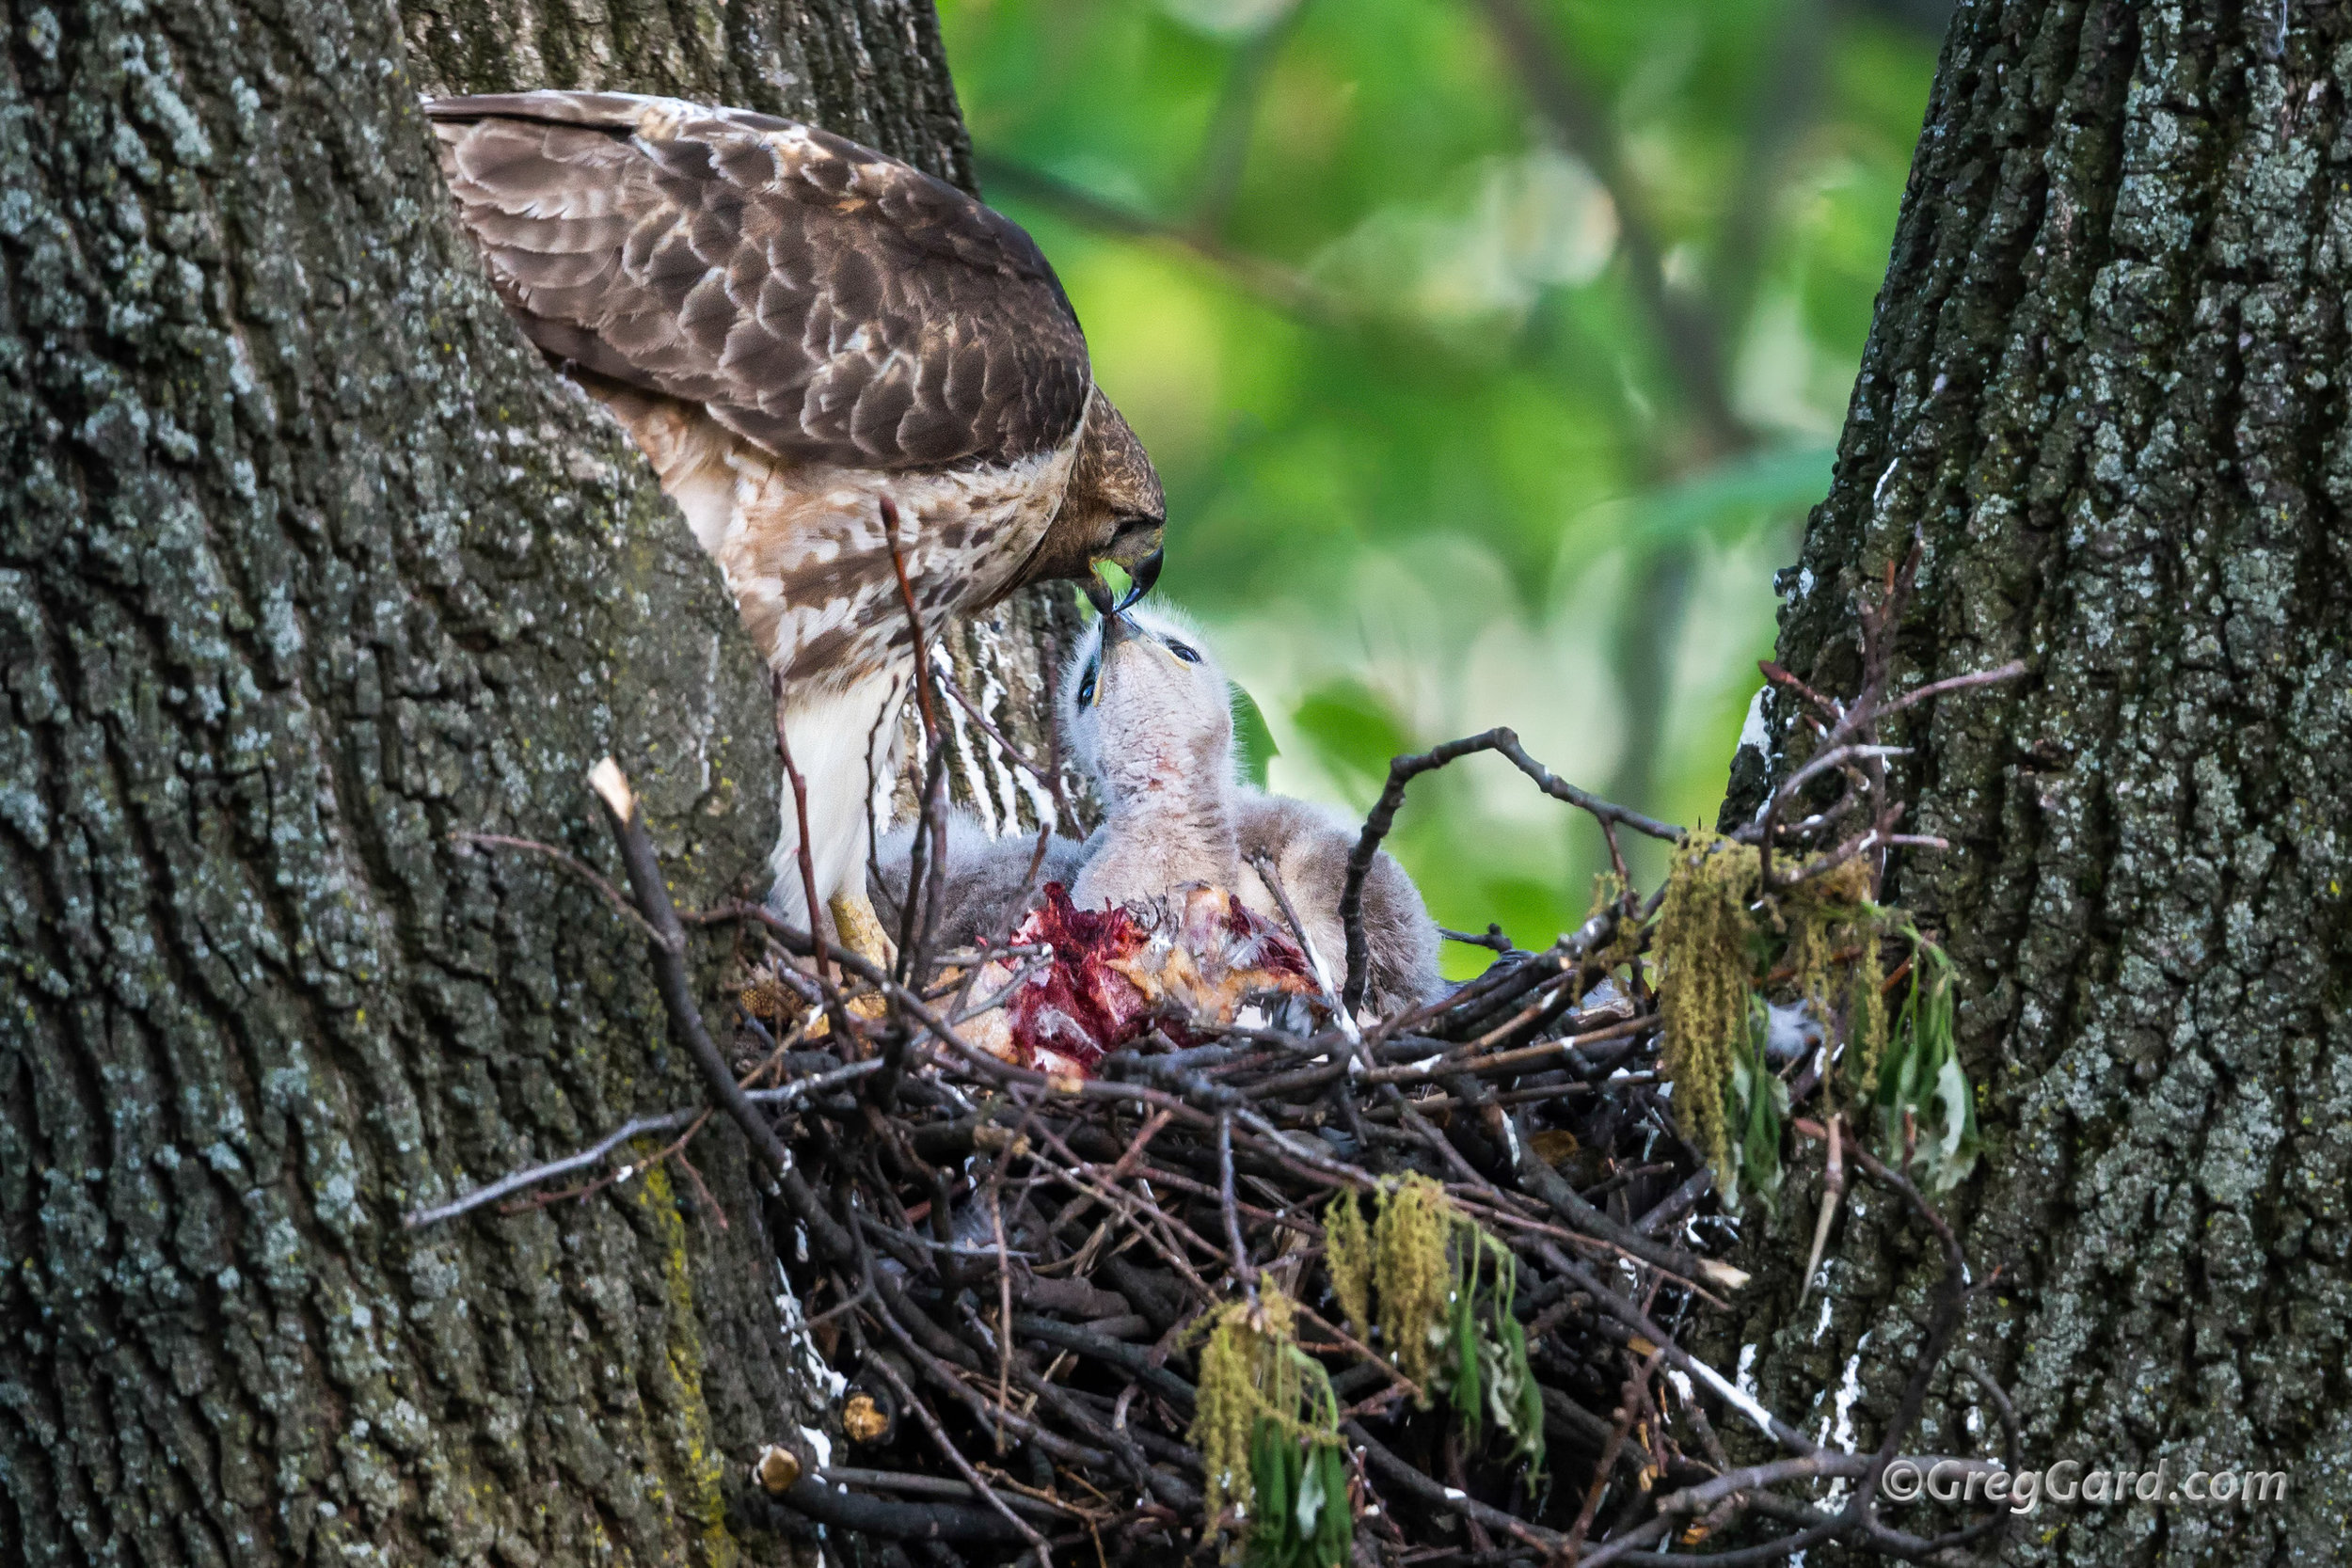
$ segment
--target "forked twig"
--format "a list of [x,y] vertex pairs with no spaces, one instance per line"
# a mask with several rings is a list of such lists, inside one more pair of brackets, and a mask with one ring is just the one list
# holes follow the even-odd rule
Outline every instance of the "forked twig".
[[1380,845],[1391,831],[1411,780],[1475,752],[1493,751],[1508,759],[1549,796],[1588,812],[1606,824],[1619,823],[1650,836],[1673,843],[1682,836],[1681,830],[1584,791],[1562,780],[1527,753],[1510,727],[1498,727],[1479,735],[1440,744],[1427,752],[1395,757],[1391,764],[1387,784],[1366,821],[1349,861],[1339,911],[1346,939],[1347,974],[1341,1000],[1349,1013],[1362,1006],[1369,981],[1369,953],[1361,909],[1365,883]]

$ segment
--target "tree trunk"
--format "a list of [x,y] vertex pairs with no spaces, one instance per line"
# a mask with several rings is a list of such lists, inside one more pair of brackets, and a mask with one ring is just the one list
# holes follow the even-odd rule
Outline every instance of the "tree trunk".
[[[402,1216],[515,1168],[576,1149],[634,1114],[699,1101],[629,925],[544,857],[453,845],[461,830],[526,835],[612,865],[581,779],[608,752],[637,782],[682,905],[759,888],[778,799],[769,689],[716,575],[613,423],[544,367],[507,321],[452,222],[416,100],[421,91],[597,85],[692,94],[803,115],[962,178],[967,155],[926,0],[687,0],[570,7],[497,0],[386,6],[337,0],[0,0],[0,1554],[40,1563],[723,1561],[779,1553],[742,1499],[745,1461],[815,1416],[804,1342],[787,1336],[769,1225],[741,1139],[722,1118],[691,1147],[696,1175],[662,1166],[582,1203],[406,1230]],[[1018,739],[1039,735],[1039,598],[959,639]],[[725,937],[700,954],[715,982]]]
[[[1853,597],[1922,531],[1927,563],[1902,643],[1910,676],[1930,679],[2026,658],[2027,684],[1937,703],[1889,737],[1919,748],[1900,771],[1910,831],[1949,837],[1952,850],[1900,855],[1887,895],[1944,933],[1964,986],[1959,1035],[1989,1145],[1983,1166],[1949,1204],[1978,1273],[2001,1272],[1972,1310],[1963,1346],[2014,1394],[2031,1468],[2074,1459],[2088,1468],[2292,1471],[2288,1501],[2265,1507],[2046,1502],[2008,1537],[2007,1560],[2085,1564],[2340,1561],[2352,1490],[2352,927],[2346,919],[2352,808],[2352,412],[2344,377],[2352,220],[2352,17],[2330,6],[2009,2],[1963,7],[1943,58],[1836,475],[1785,589],[1780,658],[1828,692],[1853,689]],[[1724,1354],[1755,1345],[1761,1394],[1826,1436],[1873,1444],[1915,1346],[1932,1259],[1892,1203],[1865,1194],[1832,1249],[1829,1316],[1792,1310],[1819,1180],[1791,1180],[1758,1254],[1760,1303]],[[1996,1451],[1996,1422],[1964,1376],[1943,1377],[1915,1451]],[[1791,762],[1791,705],[1765,700],[1769,757],[1742,754],[1726,819],[1743,819]]]

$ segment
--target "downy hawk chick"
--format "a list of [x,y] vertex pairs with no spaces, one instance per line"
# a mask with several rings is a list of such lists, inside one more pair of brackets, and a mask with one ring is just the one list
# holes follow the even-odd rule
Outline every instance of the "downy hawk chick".
[[[1099,908],[1163,895],[1176,885],[1198,880],[1231,889],[1254,911],[1283,927],[1281,909],[1253,862],[1270,861],[1333,985],[1343,979],[1346,943],[1339,910],[1357,832],[1319,807],[1249,787],[1236,778],[1230,685],[1192,630],[1163,611],[1132,610],[1100,617],[1075,650],[1060,688],[1065,729],[1082,766],[1093,778],[1107,815],[1085,845],[1072,896],[1081,908]],[[1371,961],[1367,1000],[1375,1013],[1390,1016],[1439,995],[1438,934],[1410,877],[1385,852],[1376,855],[1363,889],[1362,911]]]
[[[1072,883],[1079,868],[1081,845],[1057,833],[1048,836],[1041,853],[1038,834],[1017,831],[992,838],[983,824],[965,811],[951,808],[946,815],[946,853],[927,852],[926,884],[935,870],[944,877],[936,944],[943,951],[1005,942],[1037,902],[1046,882]],[[875,906],[892,935],[899,930],[918,824],[911,820],[883,835],[875,847],[880,884],[873,889]]]
[[[434,100],[425,104],[460,222],[479,245],[497,292],[532,343],[623,422],[726,579],[748,632],[783,684],[779,722],[805,784],[815,888],[850,944],[878,958],[884,944],[865,892],[868,778],[892,774],[898,724],[881,721],[911,685],[912,639],[881,502],[896,502],[898,550],[928,628],[1041,578],[1084,576],[1106,560],[1129,569],[1138,593],[1156,576],[1165,504],[1152,465],[1120,413],[1094,385],[1084,334],[1052,269],[1026,232],[960,190],[897,160],[809,126],[753,112],[617,93],[541,91]],[[794,801],[785,794],[773,902],[788,919],[806,919]]]

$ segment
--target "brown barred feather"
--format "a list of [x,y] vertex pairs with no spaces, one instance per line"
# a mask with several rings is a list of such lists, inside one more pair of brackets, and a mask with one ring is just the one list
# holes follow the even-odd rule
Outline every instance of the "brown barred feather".
[[1078,426],[1091,388],[1085,338],[1052,270],[1025,231],[963,193],[904,164],[816,129],[760,114],[617,94],[544,92],[441,99],[427,103],[461,219],[482,246],[500,293],[541,350],[611,382],[704,404],[723,425],[781,457],[888,471],[1014,461],[1059,447]]

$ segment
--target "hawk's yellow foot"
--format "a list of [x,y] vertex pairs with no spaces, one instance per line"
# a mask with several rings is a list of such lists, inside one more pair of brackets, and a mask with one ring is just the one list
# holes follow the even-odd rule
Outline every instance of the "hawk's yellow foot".
[[895,962],[897,954],[895,943],[885,930],[867,895],[863,892],[836,894],[828,903],[839,942],[848,951],[885,970]]
[[[839,893],[827,902],[839,948],[860,957],[886,972],[896,960],[896,948],[865,893]],[[887,1008],[887,999],[878,991],[866,990],[846,1002],[846,1012],[854,1019],[869,1020],[881,1017]],[[806,1038],[813,1042],[831,1035],[831,1020],[821,1015],[811,1021]],[[840,976],[845,986],[858,983],[845,974]]]

